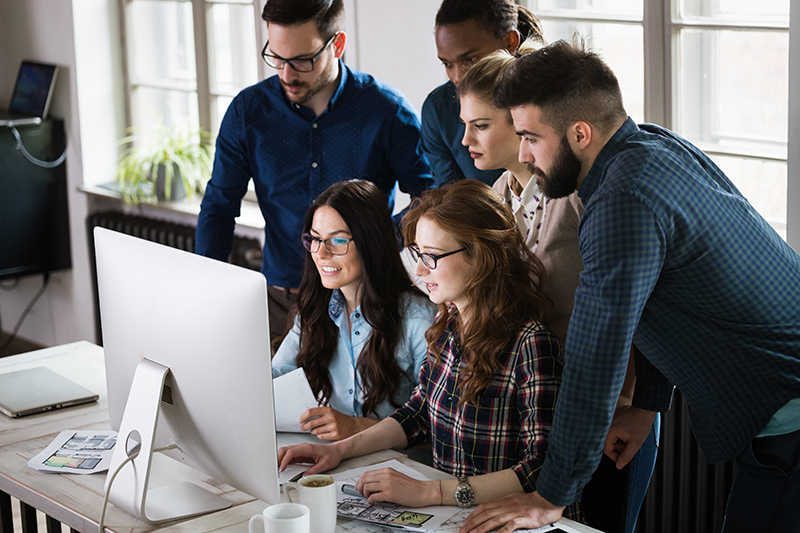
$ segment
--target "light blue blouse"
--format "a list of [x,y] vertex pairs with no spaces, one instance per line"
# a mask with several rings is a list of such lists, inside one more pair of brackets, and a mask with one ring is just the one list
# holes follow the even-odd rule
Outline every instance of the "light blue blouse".
[[[356,372],[358,358],[369,338],[372,330],[358,306],[349,317],[353,328],[349,328],[344,297],[339,290],[334,290],[329,305],[329,315],[339,329],[339,340],[329,369],[333,386],[333,392],[328,405],[348,416],[362,417],[363,394],[360,377]],[[408,379],[402,378],[395,402],[400,405],[406,402],[419,381],[419,372],[427,353],[427,345],[424,335],[426,329],[433,323],[436,307],[425,295],[414,292],[404,292],[401,298],[402,335],[396,350],[396,359],[402,371]],[[287,373],[297,368],[296,358],[299,350],[300,328],[298,317],[293,327],[285,338],[272,361],[272,372],[273,378]],[[382,419],[393,413],[395,408],[386,400],[377,407],[377,416]]]

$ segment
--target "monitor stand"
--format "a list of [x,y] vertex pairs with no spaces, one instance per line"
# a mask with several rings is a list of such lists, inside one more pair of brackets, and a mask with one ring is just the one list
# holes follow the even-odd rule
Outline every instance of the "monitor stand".
[[[186,482],[170,484],[148,491],[148,487],[155,439],[163,388],[169,368],[144,358],[138,365],[134,376],[111,461],[105,487],[110,502],[134,516],[152,524],[156,524],[220,510],[231,506],[231,502],[196,485]],[[134,440],[141,443],[138,455],[122,467],[114,478],[114,473],[129,456],[130,443]]]

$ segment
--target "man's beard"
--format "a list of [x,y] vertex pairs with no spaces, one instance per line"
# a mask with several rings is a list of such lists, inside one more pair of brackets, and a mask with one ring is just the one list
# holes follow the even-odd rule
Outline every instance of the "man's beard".
[[[330,82],[332,66],[332,62],[328,62],[325,72],[315,79],[312,83],[304,82],[296,82],[287,84],[280,80],[280,83],[288,100],[296,104],[301,105],[309,101],[318,93]],[[295,94],[291,94],[285,90],[286,86],[306,88],[305,90]],[[283,68],[292,68],[287,65]]]
[[549,173],[545,173],[542,169],[530,163],[527,164],[528,170],[534,175],[537,184],[546,197],[555,199],[568,196],[577,189],[577,182],[581,169],[581,161],[573,154],[565,134],[561,140],[559,153]]

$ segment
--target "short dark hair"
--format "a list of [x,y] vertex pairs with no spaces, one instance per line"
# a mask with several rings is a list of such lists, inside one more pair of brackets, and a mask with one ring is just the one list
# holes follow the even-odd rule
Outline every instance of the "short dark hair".
[[522,56],[504,70],[494,94],[494,104],[500,108],[511,108],[527,105],[534,105],[540,108],[544,119],[558,132],[565,132],[570,125],[578,121],[590,122],[604,135],[614,130],[627,115],[624,108],[618,80],[608,65],[595,53],[589,50],[581,38],[577,35],[573,43],[561,40]]
[[444,0],[437,13],[436,20],[436,26],[455,24],[471,20],[476,20],[498,39],[502,39],[508,32],[516,29],[520,33],[522,42],[529,39],[539,42],[545,43],[539,19],[528,9],[517,4],[512,0]]
[[301,24],[314,20],[321,37],[327,39],[337,32],[344,30],[345,20],[343,0],[268,0],[262,12],[262,18],[268,24],[274,24],[286,26]]

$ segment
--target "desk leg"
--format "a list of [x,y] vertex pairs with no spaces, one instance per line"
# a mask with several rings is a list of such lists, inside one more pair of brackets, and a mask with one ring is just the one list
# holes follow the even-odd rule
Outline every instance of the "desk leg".
[[0,490],[0,533],[14,533],[13,521],[13,517],[11,501],[10,495]]
[[37,512],[35,508],[20,501],[21,520],[23,533],[38,533],[38,528],[36,512]]

